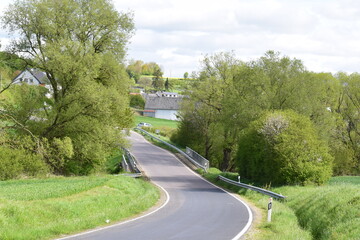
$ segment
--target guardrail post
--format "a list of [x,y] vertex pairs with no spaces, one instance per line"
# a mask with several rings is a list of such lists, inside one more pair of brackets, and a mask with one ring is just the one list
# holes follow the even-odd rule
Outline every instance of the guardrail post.
[[238,176],[238,182],[240,183],[241,182],[240,179],[242,177]]
[[270,222],[271,222],[272,208],[272,198],[270,198],[269,201],[268,206],[268,210],[267,221]]

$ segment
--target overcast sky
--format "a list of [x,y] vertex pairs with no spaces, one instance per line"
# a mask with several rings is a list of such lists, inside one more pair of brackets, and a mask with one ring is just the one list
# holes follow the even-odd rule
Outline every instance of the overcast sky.
[[[118,11],[133,11],[136,28],[136,32],[130,43],[128,53],[128,59],[139,59],[147,62],[154,61],[162,67],[166,77],[182,77],[185,72],[199,71],[199,63],[205,54],[211,54],[222,51],[234,51],[238,58],[245,61],[258,58],[268,50],[278,51],[285,55],[303,60],[308,70],[319,72],[335,72],[339,71],[354,72],[360,72],[360,0],[355,0],[114,0],[114,5]],[[0,38],[3,46],[7,41],[7,36],[4,30],[0,30]],[[12,0],[1,0],[0,9],[4,9]]]

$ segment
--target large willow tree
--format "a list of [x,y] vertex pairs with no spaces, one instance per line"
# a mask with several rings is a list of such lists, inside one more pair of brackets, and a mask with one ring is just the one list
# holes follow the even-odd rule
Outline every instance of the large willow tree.
[[14,38],[9,49],[13,52],[25,57],[31,59],[31,66],[45,72],[53,90],[53,98],[43,110],[37,112],[39,118],[43,119],[30,129],[34,133],[40,138],[49,140],[71,138],[74,151],[73,156],[60,164],[57,169],[63,172],[86,173],[103,162],[109,152],[121,139],[120,129],[129,126],[130,120],[127,92],[129,81],[123,63],[126,52],[126,45],[134,30],[132,13],[119,13],[109,0],[17,0],[7,8],[2,21]]

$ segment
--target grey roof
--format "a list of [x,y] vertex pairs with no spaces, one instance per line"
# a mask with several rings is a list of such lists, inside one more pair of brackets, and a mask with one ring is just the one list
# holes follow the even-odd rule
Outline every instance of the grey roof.
[[45,73],[41,71],[38,69],[28,69],[33,76],[42,84],[49,84],[50,82]]
[[180,108],[180,104],[182,100],[183,97],[182,96],[174,97],[164,97],[151,94],[152,95],[148,94],[150,95],[145,96],[145,110],[179,110]]
[[22,74],[26,71],[30,72],[33,76],[39,83],[40,84],[50,84],[50,82],[45,73],[38,69],[31,69],[27,68],[17,75],[12,81],[14,81]]

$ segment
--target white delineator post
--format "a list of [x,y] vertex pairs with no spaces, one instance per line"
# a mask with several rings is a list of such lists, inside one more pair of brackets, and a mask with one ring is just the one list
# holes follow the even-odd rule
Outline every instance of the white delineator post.
[[268,210],[267,221],[270,222],[271,222],[272,207],[272,198],[270,198],[269,201],[268,206]]

